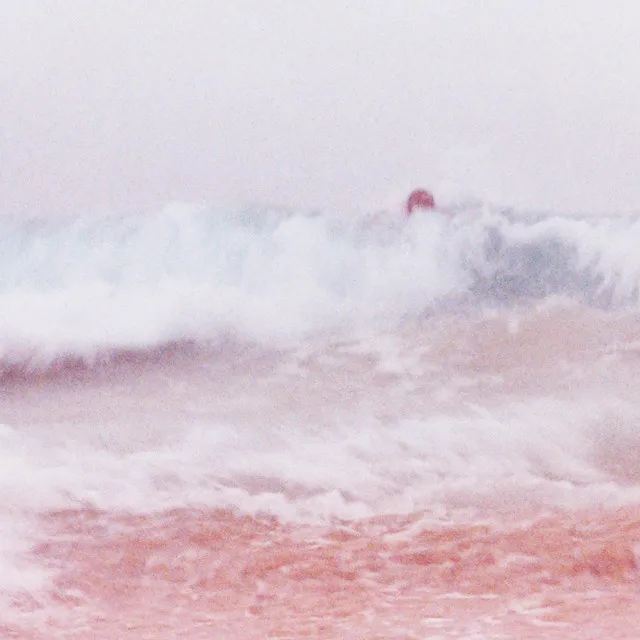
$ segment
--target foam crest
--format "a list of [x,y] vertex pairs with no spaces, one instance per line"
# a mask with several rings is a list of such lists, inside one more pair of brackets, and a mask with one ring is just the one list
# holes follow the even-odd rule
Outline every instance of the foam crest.
[[393,327],[406,318],[415,317],[453,299],[484,304],[505,303],[559,294],[597,305],[635,304],[638,296],[640,221],[627,219],[522,218],[484,208],[460,211],[453,215],[438,212],[412,216],[408,221],[392,218],[340,221],[333,218],[267,211],[230,214],[187,206],[171,207],[155,215],[121,218],[82,218],[53,222],[0,222],[0,359],[6,362],[43,364],[62,356],[92,357],[96,353],[115,349],[144,348],[176,340],[213,340],[230,333],[257,341],[297,340],[319,332],[348,332],[355,329]]
[[[144,513],[180,506],[232,507],[248,513],[265,512],[286,520],[319,522],[422,510],[432,514],[451,513],[457,509],[513,508],[526,499],[529,503],[574,507],[601,502],[619,503],[638,497],[637,488],[624,479],[618,484],[620,468],[612,469],[601,441],[590,433],[593,424],[612,413],[612,408],[587,401],[579,412],[572,403],[541,401],[514,405],[495,411],[471,407],[467,415],[456,417],[438,415],[386,424],[364,417],[358,421],[315,429],[313,425],[273,424],[246,430],[223,424],[198,424],[187,427],[179,438],[171,437],[168,429],[166,443],[126,450],[137,434],[119,435],[116,449],[107,444],[113,439],[105,429],[102,446],[71,439],[53,425],[51,438],[36,438],[4,426],[2,430],[2,472],[0,476],[0,508],[4,512],[38,512],[84,504],[98,509]],[[610,442],[630,442],[628,420],[618,411],[617,423],[606,427]]]
[[0,353],[4,360],[18,361],[35,355],[44,360],[71,353],[87,356],[99,350],[148,346],[172,340],[211,339],[230,331],[257,340],[278,340],[401,317],[412,307],[424,307],[456,285],[456,264],[443,264],[441,237],[446,223],[440,216],[409,233],[407,229],[396,234],[395,242],[339,227],[324,218],[303,216],[217,216],[200,210],[167,211],[159,215],[136,219],[80,219],[63,224],[5,229],[4,243],[10,249],[2,254],[0,297]]

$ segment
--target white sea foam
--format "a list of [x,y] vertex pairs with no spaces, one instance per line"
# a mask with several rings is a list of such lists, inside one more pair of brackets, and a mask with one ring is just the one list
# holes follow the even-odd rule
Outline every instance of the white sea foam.
[[[394,325],[429,310],[442,301],[471,292],[502,300],[521,295],[563,292],[609,303],[633,302],[640,276],[640,223],[627,219],[574,219],[552,218],[528,221],[481,209],[461,212],[456,216],[434,213],[391,222],[341,221],[329,217],[259,212],[230,215],[196,208],[172,207],[156,215],[122,218],[79,218],[56,222],[0,223],[0,358],[6,361],[46,361],[64,354],[90,356],[100,350],[151,346],[172,340],[213,338],[231,332],[254,340],[296,340],[312,333]],[[531,247],[529,252],[513,249],[525,244]]]
[[76,220],[57,227],[46,225],[4,230],[0,291],[0,354],[11,361],[36,352],[45,360],[68,352],[89,355],[98,348],[145,347],[170,340],[212,338],[227,331],[259,339],[279,339],[306,335],[310,332],[398,318],[429,305],[437,297],[455,290],[461,277],[448,243],[440,241],[447,232],[447,221],[441,216],[426,218],[395,234],[394,242],[340,229],[324,218],[299,216],[245,220],[186,210],[137,219]]
[[[0,481],[0,510],[33,513],[88,504],[100,509],[146,512],[170,507],[200,505],[238,508],[248,512],[264,511],[285,519],[321,521],[418,510],[441,514],[454,506],[469,508],[490,503],[507,508],[513,499],[569,506],[585,505],[603,500],[616,504],[640,495],[633,486],[618,485],[593,462],[589,426],[612,413],[605,403],[585,402],[579,410],[571,403],[542,401],[515,405],[492,412],[471,407],[464,416],[439,415],[384,424],[369,418],[319,429],[309,424],[267,424],[250,430],[222,424],[199,424],[166,430],[165,443],[142,444],[135,430],[102,433],[100,445],[88,428],[71,438],[62,425],[54,426],[57,431],[38,438],[38,430],[25,431],[3,426]],[[628,423],[621,419],[608,438],[626,438]]]
[[615,466],[618,448],[629,442],[633,428],[633,407],[600,398],[558,399],[506,400],[494,408],[467,403],[453,416],[435,410],[429,415],[384,422],[369,415],[366,408],[337,412],[333,425],[299,421],[270,419],[250,425],[207,421],[159,424],[156,435],[149,441],[146,424],[127,423],[128,408],[120,409],[123,426],[97,422],[88,424],[46,423],[0,429],[0,522],[3,528],[0,592],[24,590],[33,594],[45,581],[48,573],[26,561],[24,554],[41,535],[36,518],[53,510],[91,507],[111,513],[153,513],[172,508],[232,508],[248,514],[268,514],[289,522],[319,524],[386,514],[421,512],[425,523],[498,518],[515,509],[535,510],[557,507],[622,506],[640,501],[640,489]]

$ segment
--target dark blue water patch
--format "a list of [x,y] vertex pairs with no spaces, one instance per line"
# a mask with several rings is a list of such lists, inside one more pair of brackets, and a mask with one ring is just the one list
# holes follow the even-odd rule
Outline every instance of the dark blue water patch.
[[622,307],[637,304],[639,296],[637,284],[623,291],[618,290],[616,273],[606,276],[598,267],[597,259],[586,265],[581,264],[578,247],[557,237],[526,241],[515,242],[506,238],[498,229],[492,228],[487,230],[483,243],[482,260],[474,262],[461,257],[465,270],[470,274],[472,282],[469,291],[473,297],[484,301],[506,303],[522,300],[536,300],[555,295],[567,296],[580,302],[601,308]]

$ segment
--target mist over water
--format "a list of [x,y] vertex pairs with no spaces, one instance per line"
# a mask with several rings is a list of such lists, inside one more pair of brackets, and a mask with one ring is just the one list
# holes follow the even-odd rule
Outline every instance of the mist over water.
[[640,96],[636,81],[640,54],[633,27],[640,11],[634,1],[618,0],[613,6],[597,0],[517,4],[502,0],[479,4],[462,0],[395,4],[322,2],[298,7],[282,2],[266,6],[256,0],[212,5],[195,0],[156,3],[152,12],[142,1],[96,6],[73,0],[63,3],[9,2],[0,32],[3,94],[0,103],[0,211],[8,215],[46,216],[100,211],[126,213],[157,210],[170,201],[195,201],[235,208],[253,202],[338,212],[342,217],[397,201],[416,185],[433,188],[442,202],[470,197],[520,209],[610,213],[637,211],[640,192],[636,181]]

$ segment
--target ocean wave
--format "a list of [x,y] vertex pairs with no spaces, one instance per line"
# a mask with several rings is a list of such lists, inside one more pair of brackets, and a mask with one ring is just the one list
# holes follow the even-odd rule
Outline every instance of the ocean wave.
[[0,359],[5,363],[48,363],[64,357],[94,358],[97,354],[117,350],[145,349],[173,342],[210,341],[230,335],[265,343],[295,342],[320,333],[347,333],[366,328],[387,328],[451,305],[483,306],[512,305],[556,295],[603,308],[636,306],[640,276],[640,221],[635,218],[526,217],[481,207],[411,216],[407,221],[391,214],[342,220],[335,217],[265,210],[228,213],[198,207],[174,206],[152,215],[121,217],[83,217],[52,221],[0,221]]

